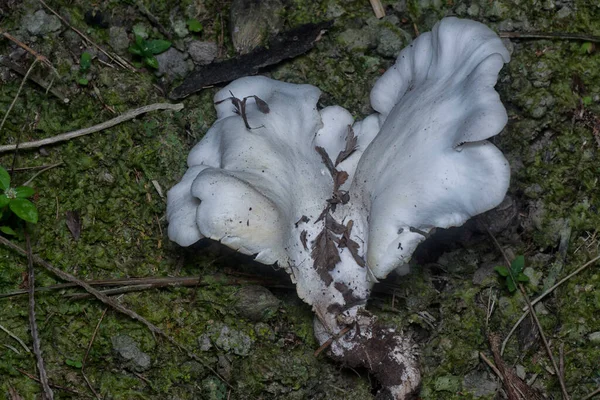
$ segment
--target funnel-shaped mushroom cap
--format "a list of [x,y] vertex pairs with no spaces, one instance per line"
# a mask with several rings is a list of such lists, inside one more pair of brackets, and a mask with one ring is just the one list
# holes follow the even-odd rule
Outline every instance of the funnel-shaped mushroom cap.
[[400,272],[408,272],[402,266],[408,261],[418,243],[425,239],[423,234],[435,227],[446,228],[463,224],[468,218],[493,208],[501,202],[508,188],[510,173],[509,166],[501,152],[486,139],[499,133],[507,123],[507,114],[494,88],[499,70],[509,59],[509,54],[496,34],[481,23],[448,17],[436,25],[432,32],[423,34],[401,52],[395,65],[378,80],[371,93],[373,108],[380,113],[381,130],[362,155],[350,191],[353,217],[363,216],[362,224],[368,230],[367,263],[378,277],[384,277],[395,268],[400,267]]

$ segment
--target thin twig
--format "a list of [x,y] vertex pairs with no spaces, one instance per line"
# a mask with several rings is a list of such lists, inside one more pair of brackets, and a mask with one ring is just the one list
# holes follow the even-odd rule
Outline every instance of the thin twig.
[[7,334],[12,338],[16,340],[26,351],[28,353],[32,352],[30,350],[22,340],[6,328],[4,326],[0,325],[0,330],[4,331]]
[[35,170],[45,169],[49,167],[54,167],[59,165],[63,163],[61,162],[62,163],[52,164],[46,164],[37,166],[21,167],[16,168],[12,168],[10,169],[14,172],[22,172],[26,171]]
[[522,284],[519,282],[519,288],[529,308],[531,316],[532,316],[539,331],[542,341],[558,378],[562,393],[563,399],[568,400],[570,399],[569,395],[567,391],[563,376],[561,374],[549,344],[544,333],[536,313]]
[[34,179],[41,174],[46,171],[59,166],[63,164],[61,161],[60,163],[58,163],[47,166],[34,174],[31,178],[24,183],[23,182],[23,186],[29,186]]
[[[14,98],[6,112],[2,121],[0,124],[0,132],[1,132],[4,125],[19,96],[24,86],[24,85],[35,66],[40,59],[36,57],[32,63],[26,73],[22,80],[17,92],[17,93]],[[15,145],[15,150],[17,146],[18,145]]]
[[504,380],[504,376],[502,374],[494,364],[487,358],[483,352],[480,352],[479,355],[482,360],[487,364],[498,377],[502,382]]
[[593,398],[594,396],[599,395],[600,395],[600,387],[582,399],[583,400],[589,400]]
[[333,342],[333,341],[337,340],[343,336],[350,330],[354,327],[354,325],[350,325],[341,330],[336,336],[330,338],[319,347],[314,353],[314,357],[316,357],[323,351],[329,347]]
[[170,40],[172,40],[172,35],[149,10],[148,10],[141,0],[136,1],[136,5],[138,9],[160,32]]
[[119,56],[115,54],[113,55],[107,52],[79,30],[75,28],[66,21],[63,17],[50,7],[42,0],[39,0],[42,5],[55,15],[67,26],[74,31],[85,40],[95,47],[101,52],[120,66],[125,69],[136,72],[136,69],[131,64]]
[[35,57],[37,60],[42,62],[52,70],[56,76],[59,76],[58,72],[47,58],[34,50],[13,36],[6,32],[0,30],[0,31],[4,37],[13,42],[26,51]]
[[381,2],[381,0],[370,0],[371,5],[375,15],[378,19],[385,17],[386,13],[384,8]]
[[[558,287],[591,265],[600,260],[600,255],[599,255],[586,263],[582,266],[570,274],[548,289],[535,299],[531,301],[532,305],[536,304],[553,291]],[[527,307],[524,307],[523,310],[527,310]]]
[[[541,338],[554,369],[557,375],[561,389],[564,400],[569,400],[570,398],[565,385],[563,377],[560,375],[560,371],[557,364],[538,318],[536,313],[522,284],[520,282],[518,286],[521,293],[527,304],[529,311],[532,316],[540,334]],[[488,233],[501,253],[506,263],[509,273],[511,269],[511,263],[504,250],[488,227],[484,225]],[[516,276],[511,278],[516,282]]]
[[30,328],[33,344],[33,351],[37,360],[39,378],[43,393],[43,397],[47,400],[53,400],[54,396],[52,390],[49,385],[47,373],[45,369],[44,362],[41,350],[41,342],[39,336],[35,313],[35,277],[29,233],[27,231],[27,227],[25,227],[26,253],[28,264],[28,277],[29,299],[29,304],[28,311]]
[[[78,396],[84,396],[90,398],[90,396],[86,394],[83,394],[74,389],[50,383],[50,386],[56,389],[70,393],[74,394]],[[39,383],[39,378],[31,374],[26,371],[19,368],[15,368],[17,371],[31,379]]]
[[[574,276],[578,274],[588,267],[600,260],[600,256],[598,256],[593,259],[589,261],[573,272],[561,280],[532,301],[531,300],[532,306],[536,304],[553,291],[558,287],[570,279]],[[516,330],[520,324],[526,317],[529,313],[529,310],[526,305],[524,312],[507,335],[502,344],[501,349],[501,354],[503,354],[506,346],[509,340]]]
[[[103,303],[139,322],[146,326],[151,332],[163,337],[174,346],[185,352],[187,356],[199,362],[212,372],[216,376],[224,382],[228,387],[233,388],[232,385],[219,374],[204,360],[185,346],[176,341],[173,337],[135,312],[127,308],[101,293],[85,282],[70,274],[57,268],[37,255],[32,255],[32,259],[34,263],[41,266],[58,277],[66,281],[74,283],[83,288]],[[0,243],[20,254],[26,256],[27,252],[4,237],[0,236]]]
[[600,36],[595,36],[582,34],[557,32],[557,33],[524,32],[523,32],[509,32],[503,31],[498,33],[501,38],[522,39],[536,39],[559,40],[572,40],[592,42],[596,43],[600,43]]
[[85,355],[82,361],[81,372],[88,386],[98,400],[101,400],[102,398],[95,390],[87,377],[85,373],[85,365],[90,351],[102,321],[104,318],[108,309],[109,308],[105,308],[96,326],[87,348]]
[[[48,83],[43,79],[34,75],[29,77],[29,80],[34,82],[47,91],[51,93],[58,98],[65,104],[69,103],[70,99],[64,94],[59,90],[52,86],[52,82]],[[0,56],[0,63],[6,67],[23,76],[26,76],[27,71],[20,67],[18,64],[11,62],[9,58],[5,56]]]
[[[197,276],[181,277],[156,277],[136,278],[114,279],[107,279],[84,281],[91,286],[123,286],[127,287],[134,286],[146,286],[150,288],[175,287],[183,286],[186,287],[192,287],[203,286],[217,282],[222,285],[233,285],[237,286],[250,284],[267,286],[272,288],[293,289],[293,285],[283,283],[276,280],[261,278],[263,277],[236,277],[219,274],[201,277]],[[35,291],[48,291],[57,290],[80,286],[75,283],[63,283],[44,287],[37,287]],[[4,298],[26,294],[27,290],[17,290],[12,292],[0,294],[0,298]]]
[[[30,149],[52,144],[68,140],[93,133],[109,128],[134,118],[145,113],[160,110],[165,110],[180,111],[184,106],[180,103],[176,104],[164,103],[156,103],[128,111],[112,119],[91,127],[85,128],[36,141],[22,143],[18,147],[20,149]],[[17,147],[16,145],[4,145],[0,147],[0,153],[15,150]]]

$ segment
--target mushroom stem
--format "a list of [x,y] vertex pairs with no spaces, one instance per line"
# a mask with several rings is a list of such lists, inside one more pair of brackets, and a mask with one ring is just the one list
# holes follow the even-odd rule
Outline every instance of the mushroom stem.
[[[417,347],[409,336],[406,336],[392,328],[384,326],[375,320],[377,319],[364,309],[360,309],[351,328],[345,334],[333,339],[327,354],[334,360],[351,367],[366,367],[377,379],[382,386],[376,397],[380,400],[407,400],[416,398],[419,392],[421,379],[421,373],[419,367]],[[318,319],[315,317],[315,335],[322,344],[331,339],[327,332]]]

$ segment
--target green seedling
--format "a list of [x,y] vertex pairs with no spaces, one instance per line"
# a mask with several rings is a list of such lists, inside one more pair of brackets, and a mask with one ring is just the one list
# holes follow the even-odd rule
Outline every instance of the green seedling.
[[503,266],[496,266],[495,270],[501,277],[505,279],[506,285],[510,293],[512,293],[516,291],[518,283],[521,282],[529,282],[529,277],[523,273],[525,265],[525,260],[523,255],[518,255],[512,262],[510,268]]
[[147,41],[141,36],[136,34],[134,44],[129,47],[129,52],[142,58],[143,63],[152,68],[158,69],[158,61],[154,56],[167,50],[171,46],[171,42],[164,40],[153,40]]
[[66,359],[65,362],[68,365],[72,367],[77,369],[81,369],[83,365],[81,361]]
[[197,33],[201,33],[203,29],[203,26],[198,20],[194,19],[190,19],[186,21],[187,27],[190,32]]
[[28,198],[34,195],[35,190],[28,186],[23,186],[11,187],[11,181],[10,176],[4,167],[0,167],[0,232],[11,235],[17,234],[12,228],[1,223],[5,220],[12,214],[24,221],[32,223],[37,223],[38,219],[38,212],[36,207]]
[[89,83],[89,81],[86,76],[91,67],[91,62],[92,58],[91,54],[87,52],[83,52],[80,59],[80,62],[79,77],[77,81],[80,85],[85,86]]

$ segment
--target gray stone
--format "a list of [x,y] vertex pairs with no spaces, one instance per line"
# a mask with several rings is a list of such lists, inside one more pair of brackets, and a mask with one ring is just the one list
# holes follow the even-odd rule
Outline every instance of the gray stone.
[[125,28],[120,26],[113,26],[109,28],[109,43],[115,52],[122,54],[126,52],[130,44],[129,38]]
[[341,5],[336,3],[332,1],[328,3],[327,8],[326,15],[327,19],[332,19],[337,18],[345,14],[345,11]]
[[480,7],[478,4],[474,3],[473,3],[468,7],[467,12],[467,14],[472,17],[475,17],[479,15],[480,11]]
[[26,30],[31,34],[37,36],[43,36],[55,31],[59,30],[61,27],[61,22],[56,16],[47,14],[44,10],[39,10],[32,14],[28,14],[24,16],[21,23],[22,27]]
[[480,286],[489,284],[491,282],[495,282],[497,279],[497,273],[494,268],[501,263],[495,262],[493,263],[487,263],[478,268],[473,275],[472,281],[474,285]]
[[341,44],[345,45],[346,49],[350,51],[360,51],[375,47],[377,42],[376,34],[369,28],[355,29],[351,28],[344,31],[339,34],[338,38]]
[[218,52],[218,48],[215,42],[211,42],[193,41],[188,44],[187,50],[195,64],[202,65],[210,64],[216,57]]
[[264,0],[260,1],[250,0],[232,0],[230,11],[230,25],[231,36],[234,47],[241,55],[250,52],[257,46],[263,44],[268,37],[277,33],[283,28],[283,22],[282,13],[284,6],[282,0]]
[[140,350],[137,343],[128,335],[119,335],[111,338],[113,350],[118,356],[124,364],[125,368],[137,372],[142,372],[148,370],[151,366],[151,359],[149,355]]
[[498,385],[493,377],[488,373],[484,371],[473,371],[465,376],[463,380],[463,390],[472,394],[475,398],[486,397],[491,396],[496,393],[498,389]]
[[238,330],[232,328],[221,322],[216,322],[210,326],[205,334],[198,339],[200,343],[204,342],[204,336],[209,338],[214,345],[226,352],[230,352],[237,355],[244,356],[249,355],[253,342],[253,340],[246,334]]
[[600,331],[596,331],[598,332],[594,332],[588,335],[589,340],[593,343],[596,344],[600,344]]
[[571,15],[573,11],[572,10],[572,9],[567,6],[563,6],[556,14],[556,16],[558,19],[562,19],[567,17]]
[[255,325],[254,329],[255,333],[258,338],[262,338],[272,342],[275,340],[275,334],[274,332],[269,325],[263,322],[260,322]]
[[198,337],[198,343],[201,351],[208,351],[213,347],[209,335],[205,334]]
[[552,69],[547,63],[543,61],[539,61],[533,66],[533,70],[531,72],[531,77],[534,81],[532,83],[534,87],[545,87],[549,86],[552,75]]
[[445,376],[441,376],[436,379],[434,383],[434,388],[436,392],[449,392],[454,393],[458,392],[461,388],[461,382],[458,376],[447,375]]
[[158,62],[159,66],[157,73],[160,76],[164,76],[168,82],[178,78],[182,78],[186,76],[190,69],[186,59],[186,54],[172,47],[166,51],[155,56]]
[[186,22],[184,20],[178,19],[173,21],[172,20],[171,24],[173,31],[178,38],[182,38],[186,37],[189,33]]
[[136,23],[132,28],[133,34],[141,37],[144,39],[148,39],[149,35],[148,31],[151,29],[146,24],[142,23]]
[[410,35],[398,28],[391,28],[384,25],[378,29],[377,38],[377,47],[376,49],[377,53],[384,57],[395,58],[410,40]]
[[237,301],[235,307],[236,311],[243,317],[255,321],[261,321],[266,320],[275,315],[278,309],[280,302],[269,290],[261,286],[253,285],[249,285],[241,288],[236,294]]
[[217,372],[226,380],[230,380],[232,375],[232,365],[229,359],[224,355],[220,354],[218,357],[217,368]]

